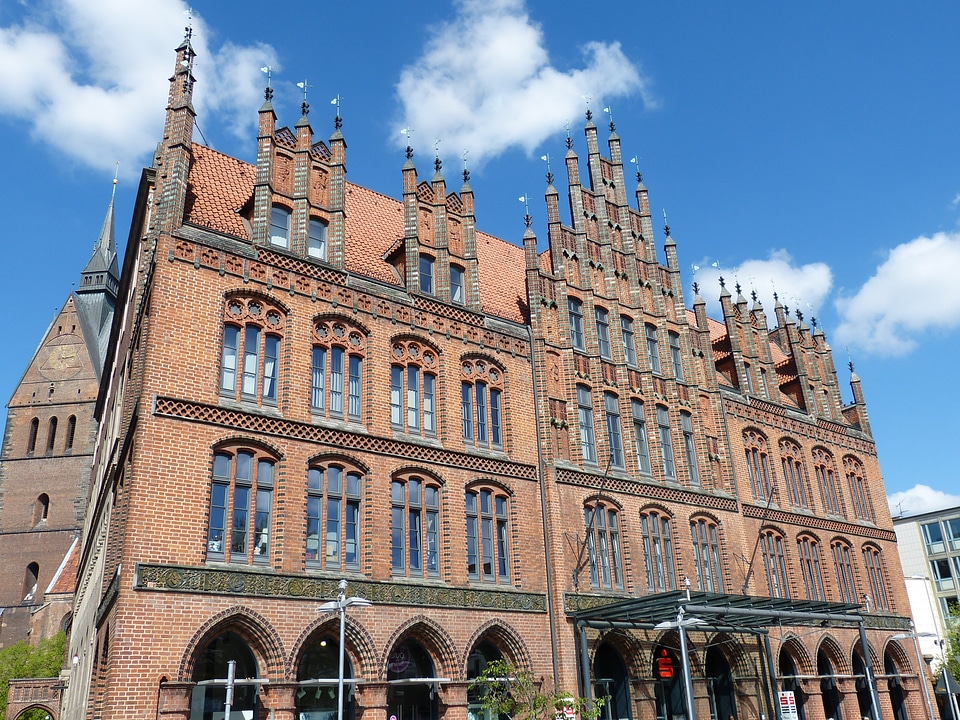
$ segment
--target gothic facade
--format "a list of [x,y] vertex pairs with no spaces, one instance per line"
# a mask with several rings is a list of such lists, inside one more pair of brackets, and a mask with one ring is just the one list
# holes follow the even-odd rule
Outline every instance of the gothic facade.
[[[255,166],[193,143],[192,48],[187,41],[178,49],[162,144],[143,178],[127,247],[97,413],[99,425],[82,546],[64,717],[222,718],[229,661],[236,662],[233,708],[245,717],[326,718],[335,714],[340,615],[323,607],[346,578],[350,593],[373,603],[345,611],[345,713],[366,720],[466,720],[483,716],[469,682],[491,659],[504,658],[579,694],[606,697],[605,717],[773,718],[778,690],[793,690],[801,718],[916,718],[924,713],[923,685],[910,649],[907,601],[860,381],[852,376],[853,403],[844,404],[824,332],[777,303],[772,324],[759,304],[721,288],[722,320],[709,319],[699,293],[686,308],[674,240],[667,229],[661,262],[643,182],[629,198],[618,138],[612,125],[603,153],[596,125],[587,117],[585,161],[568,141],[563,192],[571,210],[569,224],[560,218],[561,195],[550,176],[545,195],[548,225],[543,252],[529,224],[520,246],[478,231],[468,172],[457,192],[449,191],[439,159],[429,182],[421,179],[408,148],[399,201],[345,181],[346,145],[338,116],[329,141],[316,140],[306,109],[293,128],[278,127],[269,91],[260,114]],[[691,628],[649,621],[656,609],[685,600],[765,618],[762,625],[723,618]],[[598,619],[619,602],[640,621]],[[829,622],[847,612],[857,623]]]

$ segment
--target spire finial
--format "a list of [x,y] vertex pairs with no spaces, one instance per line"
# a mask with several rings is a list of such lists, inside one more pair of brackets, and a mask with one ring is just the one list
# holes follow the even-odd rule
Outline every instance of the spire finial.
[[722,275],[719,278],[719,283],[722,288],[725,288],[725,280]]
[[436,155],[434,163],[435,171],[438,175],[441,171],[442,167],[442,162],[438,155],[437,157]]
[[603,111],[608,114],[609,118],[609,127],[611,132],[615,132],[615,127],[612,110],[612,106],[608,106],[604,107]]
[[664,231],[666,236],[669,237],[670,235],[670,230],[667,219],[667,214],[665,208],[662,209],[664,221]]
[[551,171],[550,158],[549,152],[546,154],[541,156],[540,159],[546,162],[547,168],[546,178],[548,185],[552,184],[554,177]]
[[112,182],[113,187],[112,190],[111,203],[115,196],[116,190],[118,183],[118,177],[119,171],[120,161],[116,161],[115,174],[114,178]]
[[848,360],[848,366],[851,373],[855,372],[854,371],[854,364],[852,360]]
[[585,116],[588,124],[592,123],[593,113],[589,106],[592,99],[588,94],[581,96],[587,107]]
[[523,195],[518,198],[519,201],[524,203],[525,209],[525,218],[524,218],[526,227],[531,227],[532,221],[529,211],[529,195]]
[[405,150],[405,156],[407,160],[411,160],[413,156],[413,150],[411,146],[409,145],[408,144]]
[[188,6],[184,13],[187,17],[187,24],[185,28],[184,38],[183,42],[186,44],[190,43],[192,39],[192,32],[193,34],[192,23],[193,11],[192,7]]
[[303,101],[301,105],[302,114],[304,117],[308,115],[309,111],[309,104],[307,101],[308,88],[313,86],[311,86],[306,79],[301,82],[296,83],[297,87],[303,90]]
[[264,66],[260,68],[261,72],[265,73],[267,77],[266,86],[264,92],[265,102],[271,102],[273,95],[273,90],[271,85],[272,75],[272,68],[269,66]]
[[566,140],[566,146],[568,150],[572,148],[573,142],[571,134],[571,121],[569,120],[565,121]]
[[735,284],[735,289],[738,295],[742,295],[742,291],[741,284],[737,281]]
[[642,183],[643,178],[642,173],[640,169],[640,155],[638,154],[631,158],[630,162],[636,165],[636,175],[638,184]]
[[816,317],[811,316],[811,326],[813,327],[814,331],[816,331],[818,324]]
[[461,158],[463,163],[463,181],[466,185],[469,181],[470,173],[467,167],[467,156],[469,151],[466,149],[464,149],[461,154]]
[[338,93],[329,103],[336,106],[335,125],[335,130],[340,130],[342,126],[341,109],[341,104],[342,98]]
[[699,283],[695,281],[692,286],[694,291],[695,295],[699,295]]

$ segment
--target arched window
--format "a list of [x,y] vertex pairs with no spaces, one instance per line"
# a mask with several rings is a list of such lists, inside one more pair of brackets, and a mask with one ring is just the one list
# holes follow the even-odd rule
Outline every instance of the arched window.
[[440,572],[439,556],[440,486],[433,479],[416,476],[394,478],[391,484],[391,562],[394,575],[413,577],[437,577]]
[[867,611],[874,610],[886,611],[890,610],[883,572],[882,552],[876,547],[872,545],[863,545],[863,554],[869,588],[873,607],[868,606]]
[[635,447],[638,465],[640,472],[646,475],[651,474],[651,468],[648,435],[647,435],[644,403],[640,399],[633,398],[631,401],[631,406],[634,434]]
[[[201,684],[206,680],[222,680],[227,677],[229,660],[236,661],[235,678],[259,678],[259,673],[255,657],[246,642],[236,632],[228,631],[213,639],[206,647],[200,655],[194,669],[192,681],[197,683],[196,693],[193,705],[198,712],[190,714],[191,720],[210,720],[223,717],[227,690],[225,684]],[[233,691],[231,716],[254,718],[257,704],[257,686],[250,684],[238,684]]]
[[596,502],[584,508],[587,546],[592,588],[623,589],[623,578],[618,513],[615,508],[602,502]]
[[624,349],[625,359],[628,366],[635,368],[637,367],[637,354],[635,340],[635,334],[633,320],[629,317],[622,315],[620,317],[621,331]]
[[759,535],[766,578],[770,597],[781,598],[790,598],[790,594],[786,564],[783,536],[772,530],[766,530]]
[[656,410],[659,436],[663,458],[664,468],[664,475],[669,480],[676,481],[677,477],[674,450],[672,442],[672,433],[670,422],[669,410],[666,406],[657,405]]
[[438,716],[438,696],[431,678],[435,678],[437,674],[433,660],[424,647],[413,638],[406,638],[390,650],[387,660],[387,717],[394,716],[398,718],[422,720],[435,720]]
[[668,334],[669,345],[671,357],[671,361],[675,379],[680,382],[685,381],[685,377],[682,359],[682,352],[680,342],[680,337],[678,333],[671,331]]
[[594,308],[599,353],[602,359],[612,360],[609,327],[609,313],[607,309],[599,307]]
[[268,564],[272,530],[272,515],[274,488],[275,460],[260,450],[249,448],[223,448],[214,454],[210,507],[207,554],[208,559],[239,563],[251,562]]
[[393,428],[401,432],[418,435],[437,436],[436,404],[438,357],[433,349],[418,340],[398,340],[393,342],[390,393],[390,420]]
[[611,392],[604,392],[604,402],[607,436],[611,466],[618,468],[624,468],[624,459],[621,420],[619,406],[619,399],[617,395]]
[[574,349],[583,351],[585,348],[583,318],[583,306],[582,301],[576,298],[568,297],[568,304],[569,326],[570,330],[571,342]]
[[[336,718],[338,706],[337,696],[340,647],[334,631],[314,637],[304,652],[298,667],[297,677],[300,687],[296,694],[297,718]],[[344,720],[351,720],[354,716],[354,692],[345,692],[343,707]],[[352,664],[348,652],[343,655],[344,665],[344,678],[353,678]],[[348,685],[345,690],[350,691]]]
[[643,551],[646,568],[647,585],[649,592],[658,593],[676,590],[673,554],[671,538],[670,521],[667,515],[657,510],[651,510],[640,515],[640,523]]
[[844,469],[848,482],[850,492],[854,507],[854,514],[857,519],[872,521],[874,514],[865,476],[864,468],[860,461],[850,455],[843,458]]
[[798,539],[798,552],[807,599],[817,601],[822,601],[826,600],[824,588],[820,554],[820,546],[816,539],[809,536],[803,536]]
[[49,419],[46,453],[48,456],[53,454],[55,445],[58,425],[58,418],[54,416]]
[[358,328],[340,319],[320,319],[314,324],[310,399],[312,412],[323,417],[338,420],[362,421],[363,365],[366,349],[366,334]]
[[31,562],[26,566],[21,594],[23,598],[23,603],[27,603],[34,602],[37,598],[39,575],[39,565],[35,562]]
[[690,479],[691,485],[700,485],[700,480],[695,439],[693,429],[692,414],[686,411],[681,411],[680,413],[685,457]]
[[843,514],[842,498],[837,484],[834,460],[831,454],[822,448],[815,448],[812,452],[817,483],[820,488],[821,498],[825,513],[838,516]]
[[359,569],[360,512],[362,477],[360,472],[336,462],[325,464],[315,464],[308,469],[306,547],[305,558],[307,566],[328,570]]
[[850,603],[858,603],[858,597],[851,558],[851,549],[849,545],[841,541],[834,541],[831,546],[833,558],[835,575],[841,602]]
[[289,248],[290,242],[291,210],[279,205],[273,205],[271,210],[270,229],[270,236],[271,244],[278,247]]
[[803,465],[801,451],[798,445],[789,440],[782,440],[779,445],[784,476],[791,504],[796,507],[806,508],[810,507],[806,476]]
[[503,414],[503,371],[485,358],[465,358],[461,364],[461,397],[463,438],[466,443],[481,447],[503,448],[502,420]]
[[281,340],[285,315],[277,308],[259,298],[230,297],[226,302],[222,357],[220,393],[233,399],[275,405],[278,399],[278,375]]
[[32,455],[35,453],[39,427],[39,419],[35,416],[31,422],[27,448],[27,456]]
[[647,347],[651,371],[658,376],[662,373],[661,361],[659,353],[659,346],[656,326],[651,324],[645,324],[645,332]]
[[76,416],[72,415],[68,418],[68,423],[65,444],[65,452],[68,453],[72,452],[75,438],[76,426],[77,421]]
[[772,497],[773,487],[768,462],[766,438],[757,431],[749,430],[743,433],[746,461],[753,494],[757,500],[766,501]]
[[45,493],[41,493],[38,497],[35,504],[33,520],[33,524],[34,526],[47,519],[49,512],[49,496]]
[[581,456],[584,463],[597,464],[597,458],[594,419],[591,390],[587,385],[576,385],[578,409],[578,420],[580,435]]
[[470,577],[484,581],[505,584],[510,583],[508,513],[508,498],[505,492],[495,487],[478,487],[470,487],[465,494],[465,503],[467,534],[467,569]]
[[717,524],[711,519],[705,518],[691,519],[691,530],[698,589],[702,591],[722,593],[725,586],[722,567],[719,534]]
[[307,255],[310,257],[322,260],[326,260],[327,256],[327,223],[321,220],[312,217],[309,222]]
[[[503,660],[503,655],[498,647],[487,641],[482,641],[476,645],[472,652],[467,656],[467,679],[472,681],[484,674],[489,664],[494,661]],[[468,708],[468,720],[497,720],[493,713],[483,707],[484,694],[482,690],[471,687],[467,690]]]

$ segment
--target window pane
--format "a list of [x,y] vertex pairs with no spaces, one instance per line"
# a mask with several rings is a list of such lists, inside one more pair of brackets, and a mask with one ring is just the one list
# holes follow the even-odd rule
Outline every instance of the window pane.
[[598,339],[598,344],[599,354],[606,359],[611,359],[611,351],[609,337],[609,323],[608,310],[601,308],[595,308],[595,316]]
[[326,245],[327,225],[319,220],[311,219],[309,225],[308,256],[320,259],[326,259]]
[[325,383],[326,361],[326,350],[316,346],[313,350],[311,382],[311,404],[313,408],[320,410],[325,409]]
[[580,350],[584,350],[582,302],[574,298],[568,298],[568,306],[571,340],[573,347]]
[[362,359],[356,355],[349,358],[349,399],[348,414],[351,419],[361,420],[362,393]]
[[502,446],[501,427],[501,391],[497,389],[490,389],[490,396],[491,422],[490,426],[491,442],[496,446]]
[[271,214],[271,243],[276,246],[287,248],[289,243],[289,226],[291,214],[289,210],[278,206],[273,206]]
[[265,340],[263,388],[263,398],[276,401],[277,397],[277,382],[279,347],[279,338],[272,336],[267,336]]
[[635,341],[632,319],[622,316],[620,320],[626,363],[634,368],[637,364]]
[[423,413],[424,431],[428,434],[432,435],[436,433],[435,392],[436,380],[435,376],[428,374],[423,374]]
[[473,417],[472,388],[469,383],[463,382],[461,388],[462,421],[463,423],[463,438],[468,441],[473,441]]
[[392,366],[391,372],[390,416],[391,424],[396,427],[402,427],[403,422],[402,415],[403,369],[398,366]]
[[235,392],[236,388],[236,380],[239,336],[239,329],[233,326],[224,326],[224,340],[222,364],[221,389],[230,392]]
[[661,364],[659,354],[659,348],[656,327],[652,325],[645,325],[645,331],[647,343],[647,348],[652,372],[656,374],[661,374]]
[[331,364],[330,383],[330,407],[331,415],[339,419],[343,418],[343,368],[344,354],[342,349],[334,347],[330,351]]
[[451,301],[458,304],[465,304],[463,281],[464,277],[464,270],[456,265],[450,265],[451,291]]
[[258,355],[259,351],[259,343],[260,333],[259,329],[253,326],[248,326],[245,331],[244,342],[244,357],[242,391],[243,395],[255,396],[257,387],[257,379],[259,359]]
[[319,496],[308,496],[307,503],[306,553],[305,556],[308,563],[319,561],[320,514],[321,500]]
[[434,292],[433,275],[434,259],[426,256],[420,256],[419,265],[419,284],[421,292],[433,294]]
[[478,444],[486,445],[488,441],[487,432],[487,421],[486,417],[487,411],[487,401],[486,386],[482,383],[478,382],[475,386],[476,403],[477,411],[477,440]]
[[326,545],[325,560],[329,569],[333,563],[333,567],[339,567],[340,551],[340,516],[341,504],[339,498],[328,498],[327,503],[326,526]]
[[255,531],[254,546],[254,559],[266,562],[269,558],[270,521],[272,505],[272,490],[263,488],[257,490],[256,499]]
[[407,427],[412,430],[420,428],[419,397],[419,368],[415,366],[407,366]]

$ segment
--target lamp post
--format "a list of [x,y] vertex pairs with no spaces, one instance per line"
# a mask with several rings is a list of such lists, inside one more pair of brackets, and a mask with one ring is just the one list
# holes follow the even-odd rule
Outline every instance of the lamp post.
[[[909,633],[901,633],[890,637],[889,640],[902,640],[912,638],[914,642],[918,663],[918,671],[924,697],[928,712],[928,716],[931,720],[935,720],[935,716],[929,692],[928,681],[925,670],[923,670],[924,664],[920,650],[918,637],[936,637],[935,633],[924,632],[920,633],[914,632]],[[911,628],[913,624],[911,620]]]
[[679,634],[684,685],[685,690],[687,714],[688,720],[696,720],[696,714],[694,704],[693,689],[687,642],[686,628],[699,625],[707,624],[703,619],[694,617],[684,618],[685,608],[680,606],[676,621],[664,621],[657,624],[653,629],[660,630],[676,628]]
[[345,649],[344,645],[345,635],[345,614],[347,607],[358,607],[369,606],[373,603],[368,600],[358,597],[346,597],[347,579],[341,579],[338,586],[339,592],[336,600],[324,603],[318,607],[318,611],[327,611],[338,610],[340,619],[339,638],[338,698],[338,720],[343,720],[343,702],[344,668]]

